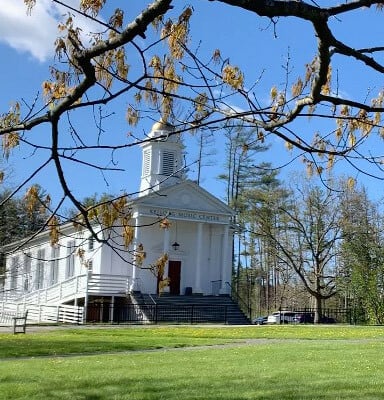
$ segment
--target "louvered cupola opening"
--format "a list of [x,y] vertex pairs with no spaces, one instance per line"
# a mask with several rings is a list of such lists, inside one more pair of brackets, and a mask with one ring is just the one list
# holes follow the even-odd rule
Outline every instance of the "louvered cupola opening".
[[161,174],[167,176],[171,176],[175,171],[175,156],[174,152],[168,151],[163,151],[162,157]]
[[151,169],[151,151],[150,149],[146,149],[143,153],[142,173],[142,176],[145,177],[150,175]]

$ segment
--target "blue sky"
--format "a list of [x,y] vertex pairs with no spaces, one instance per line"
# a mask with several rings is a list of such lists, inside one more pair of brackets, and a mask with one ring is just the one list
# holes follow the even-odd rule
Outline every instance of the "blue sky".
[[[310,63],[316,51],[316,41],[308,23],[290,19],[283,19],[278,22],[275,30],[268,19],[256,17],[242,10],[215,2],[202,0],[192,2],[195,11],[191,24],[192,48],[199,48],[199,55],[207,58],[219,47],[224,58],[229,56],[232,63],[243,68],[248,84],[260,79],[254,90],[261,103],[268,101],[270,89],[273,85],[280,86],[284,84],[286,66],[289,53],[289,66],[292,79],[304,73],[306,63]],[[41,82],[49,77],[49,66],[53,64],[53,42],[56,35],[57,20],[63,14],[62,10],[53,8],[50,0],[37,0],[37,5],[31,16],[27,16],[23,0],[1,0],[0,19],[0,54],[2,62],[0,66],[0,113],[7,111],[12,101],[21,100],[30,105],[41,92]],[[86,169],[80,170],[78,166],[66,166],[66,172],[72,191],[81,198],[94,193],[110,192],[117,194],[123,191],[134,192],[138,189],[141,169],[141,150],[137,146],[114,155],[118,167],[125,171],[103,175]],[[377,45],[384,32],[383,25],[374,23],[378,17],[371,10],[352,16],[342,23],[336,20],[332,22],[342,37],[347,39],[356,48]],[[352,98],[361,99],[366,95],[367,86],[377,93],[382,87],[382,80],[364,75],[364,79],[358,79],[366,71],[359,65],[345,66],[343,60],[339,64],[341,89]],[[35,167],[48,156],[42,151],[34,153],[28,148],[17,149],[9,160],[13,171],[7,184],[16,185],[28,176]],[[117,141],[125,141],[130,130],[124,119],[128,99],[122,98],[106,108],[106,113],[114,113],[104,121],[105,136],[113,134]],[[214,165],[203,169],[202,186],[221,198],[224,194],[222,185],[216,178],[223,165],[223,140],[218,133],[214,143],[218,154],[211,157]],[[272,149],[260,156],[260,161],[270,161],[276,167],[289,161],[291,156],[282,143],[272,140]],[[61,197],[54,169],[48,168],[35,177],[33,181],[42,185],[55,199]],[[193,163],[196,158],[196,139],[185,135],[187,163],[192,163],[189,177],[194,180],[196,172]],[[92,115],[85,113],[80,117],[75,117],[78,129],[93,135],[97,133],[93,123]],[[310,138],[316,130],[328,129],[327,124],[314,126],[311,121],[301,120],[300,130]],[[136,14],[148,1],[130,0],[126,22]],[[37,129],[29,136],[40,143],[46,143],[49,133],[45,127]],[[364,178],[364,184],[369,185],[371,193],[376,197],[380,196],[379,183]],[[146,121],[138,126],[134,133],[139,136],[150,130],[150,123]],[[110,154],[97,153],[90,156],[108,165]],[[98,28],[84,20],[79,22],[84,32]],[[361,177],[346,166],[339,166],[337,171]],[[174,14],[191,2],[178,0]],[[302,162],[295,162],[288,170],[303,170]],[[79,1],[69,0],[69,4],[76,5]],[[382,142],[375,142],[375,146],[382,148]],[[128,62],[134,65],[135,60],[130,60],[128,55]],[[287,170],[281,176],[287,178]],[[364,26],[364,31],[355,28]],[[110,2],[115,7],[118,2]],[[239,108],[243,104],[233,104]]]

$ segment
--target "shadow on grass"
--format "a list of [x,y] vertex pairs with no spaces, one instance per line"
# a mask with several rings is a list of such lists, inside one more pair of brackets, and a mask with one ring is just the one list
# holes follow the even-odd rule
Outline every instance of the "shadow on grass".
[[[248,400],[252,399],[275,400],[303,400],[366,399],[383,399],[384,393],[379,385],[368,388],[362,388],[358,385],[350,386],[350,383],[335,380],[319,381],[315,383],[308,382],[304,386],[301,382],[288,384],[285,382],[280,384],[272,379],[266,379],[261,383],[253,382],[239,382],[236,377],[230,378],[226,377],[225,381],[216,379],[203,382],[199,379],[184,377],[170,380],[147,378],[134,381],[128,378],[115,379],[111,375],[107,381],[85,382],[79,382],[75,379],[72,384],[65,383],[54,388],[41,382],[40,381],[38,390],[28,390],[23,393],[18,393],[23,397],[14,397],[8,392],[6,400],[21,399],[82,400],[156,400],[160,399],[177,400],[199,399],[212,400]],[[8,384],[15,385],[16,382],[12,381]]]
[[384,399],[384,393],[384,363],[378,355],[383,351],[384,343],[340,343],[332,342],[316,343],[308,342],[281,344],[267,344],[255,346],[189,351],[163,351],[152,353],[133,353],[122,355],[105,355],[84,357],[13,360],[0,363],[0,398],[10,400],[49,400],[185,400],[193,399],[216,400],[287,400]]

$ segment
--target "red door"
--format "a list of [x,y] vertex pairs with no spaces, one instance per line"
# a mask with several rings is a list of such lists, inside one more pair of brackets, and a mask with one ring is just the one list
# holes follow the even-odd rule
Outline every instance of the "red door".
[[172,295],[180,295],[180,288],[181,266],[181,261],[169,261],[168,276],[170,280],[169,287],[171,296]]

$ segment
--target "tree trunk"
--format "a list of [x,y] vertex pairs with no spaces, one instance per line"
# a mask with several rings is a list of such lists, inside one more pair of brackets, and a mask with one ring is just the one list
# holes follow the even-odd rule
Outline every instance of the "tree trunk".
[[321,322],[322,314],[322,300],[321,296],[315,296],[315,308],[314,323],[317,324]]

